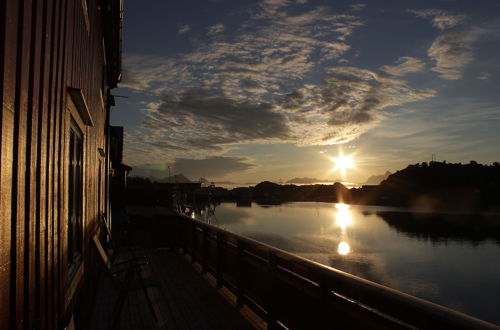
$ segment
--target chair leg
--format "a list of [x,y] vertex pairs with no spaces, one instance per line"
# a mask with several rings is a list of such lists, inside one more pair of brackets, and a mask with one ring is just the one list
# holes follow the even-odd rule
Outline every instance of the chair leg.
[[144,287],[143,291],[147,301],[148,306],[154,318],[155,323],[158,323],[159,320],[157,315],[150,297],[149,298],[149,294],[146,287],[145,289]]
[[128,296],[128,291],[126,290],[120,290],[117,300],[113,308],[112,317],[112,323],[110,329],[111,330],[116,330],[120,328],[120,323],[122,310],[125,302]]
[[128,297],[129,288],[132,280],[133,280],[133,272],[129,270],[124,274],[125,278],[121,282],[117,275],[116,277],[112,276],[115,287],[118,291],[118,296],[113,308],[111,330],[116,330],[120,328],[120,323],[122,311],[124,305]]

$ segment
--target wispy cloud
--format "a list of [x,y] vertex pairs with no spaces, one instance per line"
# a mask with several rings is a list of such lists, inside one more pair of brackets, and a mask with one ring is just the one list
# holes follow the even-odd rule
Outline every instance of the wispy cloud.
[[431,9],[427,9],[423,10],[408,10],[408,12],[412,13],[418,17],[427,19],[431,19],[432,25],[442,30],[454,27],[460,25],[466,21],[466,15],[461,15],[453,14],[443,10]]
[[409,12],[421,18],[429,19],[433,25],[442,31],[432,44],[427,53],[430,58],[435,61],[435,65],[432,70],[439,73],[441,78],[449,80],[457,80],[462,78],[465,67],[473,61],[473,55],[472,46],[473,42],[477,40],[481,33],[479,29],[472,27],[467,27],[463,26],[467,19],[466,15],[458,15],[446,11],[434,9],[428,9],[424,10],[409,10]]
[[123,71],[123,79],[119,87],[125,87],[140,91],[152,93],[159,93],[167,89],[171,88],[175,89],[182,85],[188,84],[195,79],[193,73],[190,69],[188,63],[184,63],[180,61],[167,57],[148,55],[129,54],[125,53],[123,57],[124,68]]
[[442,78],[450,80],[457,80],[462,78],[465,67],[473,61],[472,43],[478,39],[480,32],[475,29],[470,30],[453,30],[447,31],[439,35],[428,50],[429,57],[435,61],[436,65],[432,70],[439,73]]
[[363,9],[367,6],[366,5],[365,3],[355,3],[350,6],[350,9],[354,11],[358,11]]
[[491,74],[486,72],[485,72],[481,74],[480,74],[478,78],[478,79],[483,80],[489,80],[491,78]]
[[419,72],[423,70],[425,66],[424,62],[416,58],[412,57],[401,57],[397,60],[395,65],[386,65],[381,67],[380,69],[385,72],[392,75],[398,76],[402,76],[408,73]]
[[245,157],[215,156],[210,157],[194,158],[177,158],[169,162],[145,163],[135,165],[132,172],[132,176],[149,177],[158,179],[162,179],[174,174],[181,173],[186,176],[191,180],[195,181],[201,177],[207,177],[211,179],[218,178],[223,178],[230,174],[250,170],[256,166],[250,159]]
[[262,0],[260,4],[261,7],[265,13],[269,15],[273,15],[277,14],[279,9],[290,5],[294,3],[293,2],[289,0]]
[[323,131],[324,133],[319,141],[311,141],[310,144],[326,144],[346,142],[350,141],[362,134],[376,123],[383,119],[386,114],[385,111],[392,107],[399,106],[407,103],[425,99],[434,96],[436,92],[430,89],[415,90],[409,87],[406,81],[382,76],[372,71],[355,67],[335,67],[330,69],[328,75],[320,87],[319,98],[321,102],[319,108],[322,116],[327,116],[328,129]]
[[[260,11],[261,16],[255,15],[243,23],[240,29],[226,32],[223,24],[217,24],[207,28],[210,35],[224,34],[225,39],[216,39],[202,44],[193,51],[174,58],[166,58],[128,54],[124,55],[124,80],[122,86],[161,94],[167,90],[180,90],[198,87],[201,83],[212,88],[216,87],[222,89],[226,94],[239,99],[246,98],[251,91],[260,95],[264,91],[272,93],[284,88],[283,84],[294,84],[296,80],[302,79],[321,63],[338,59],[351,48],[345,41],[355,29],[364,23],[353,15],[332,14],[328,8],[314,8],[300,14],[287,12],[289,6],[294,6],[297,2],[277,0],[260,3],[265,6],[282,8],[279,15],[267,15],[265,10]],[[241,81],[254,81],[259,88],[241,90]]]
[[225,26],[223,24],[219,23],[220,24],[211,25],[213,26],[208,27],[208,30],[207,35],[209,36],[213,36],[218,34],[224,31],[225,30]]
[[214,156],[212,157],[206,157],[197,159],[179,158],[175,159],[173,166],[176,172],[182,173],[190,177],[195,177],[200,176],[212,178],[222,178],[232,173],[245,171],[253,168],[256,166],[247,157],[230,157]]
[[179,28],[177,33],[179,34],[183,34],[187,32],[191,29],[191,26],[186,24],[187,25],[183,25]]

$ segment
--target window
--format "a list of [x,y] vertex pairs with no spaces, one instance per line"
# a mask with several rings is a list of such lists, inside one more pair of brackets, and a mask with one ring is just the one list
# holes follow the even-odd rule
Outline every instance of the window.
[[86,204],[84,185],[87,181],[87,171],[84,167],[84,160],[87,154],[87,150],[85,146],[87,129],[93,126],[92,118],[88,108],[84,94],[81,89],[71,87],[67,87],[67,107],[66,126],[67,130],[65,135],[66,145],[66,157],[67,165],[66,169],[67,179],[66,184],[67,192],[66,196],[67,206],[65,238],[66,268],[65,309],[67,309],[73,298],[77,288],[82,278],[84,270],[85,243],[85,226],[86,224],[84,208]]
[[82,260],[83,217],[82,207],[83,193],[83,136],[82,132],[76,123],[74,119],[71,118],[69,144],[69,162],[68,201],[68,217],[67,240],[67,255],[69,279],[73,277]]

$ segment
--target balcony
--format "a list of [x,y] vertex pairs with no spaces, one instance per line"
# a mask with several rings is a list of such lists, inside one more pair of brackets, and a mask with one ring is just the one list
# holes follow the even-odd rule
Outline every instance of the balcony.
[[[367,329],[418,328],[451,328],[498,329],[497,326],[458,312],[308,260],[256,241],[223,230],[211,225],[184,216],[173,214],[157,214],[146,217],[136,217],[129,231],[134,240],[142,246],[140,253],[145,254],[150,261],[143,273],[144,277],[151,276],[160,280],[160,286],[147,289],[154,306],[154,313],[148,310],[144,294],[138,291],[130,294],[120,314],[119,329],[189,328],[204,329],[286,328],[295,329],[363,328]],[[113,294],[111,285],[101,281],[98,291],[99,295],[92,319],[92,329],[99,329],[111,322]]]

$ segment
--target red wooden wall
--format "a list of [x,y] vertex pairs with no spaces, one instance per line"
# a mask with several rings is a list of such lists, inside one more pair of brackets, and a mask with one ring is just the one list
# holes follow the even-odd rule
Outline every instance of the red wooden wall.
[[[105,12],[96,0],[1,0],[0,6],[0,97],[2,101],[0,135],[1,146],[0,175],[0,329],[17,328],[32,328],[53,329],[61,327],[68,312],[65,308],[66,260],[66,230],[68,170],[68,114],[67,107],[68,87],[82,89],[95,126],[85,128],[83,209],[84,207],[84,272],[88,274],[92,263],[91,237],[97,229],[97,220],[105,203],[99,202],[97,178],[104,178],[105,159],[100,155],[98,148],[106,149],[106,112],[105,103],[106,83],[104,39],[102,24]],[[99,176],[99,159],[103,165]],[[84,4],[88,4],[87,16]],[[85,283],[84,275],[80,288]],[[100,1],[101,5],[110,2]]]

